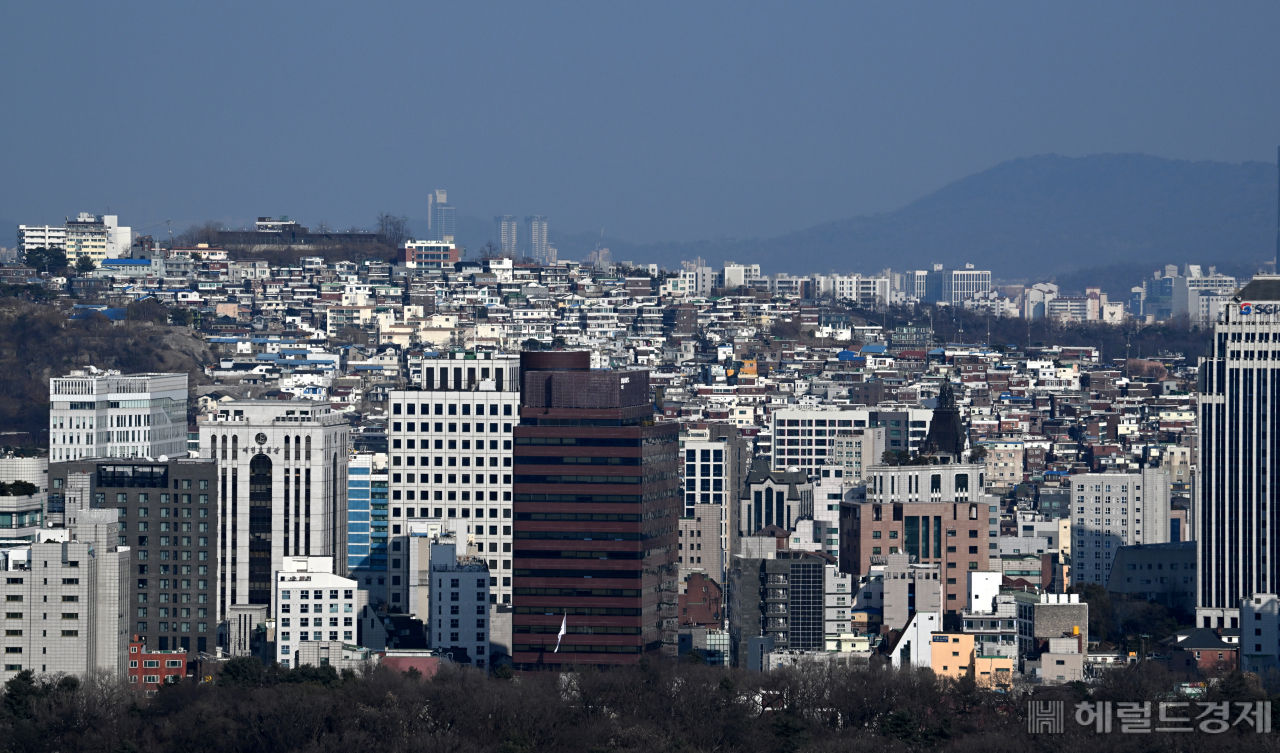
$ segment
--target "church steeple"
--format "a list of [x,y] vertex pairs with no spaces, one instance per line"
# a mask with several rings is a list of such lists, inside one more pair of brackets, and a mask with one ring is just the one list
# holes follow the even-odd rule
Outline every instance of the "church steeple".
[[921,446],[920,455],[951,456],[950,462],[960,462],[965,448],[965,439],[959,412],[951,385],[949,381],[943,383],[937,399],[929,431]]

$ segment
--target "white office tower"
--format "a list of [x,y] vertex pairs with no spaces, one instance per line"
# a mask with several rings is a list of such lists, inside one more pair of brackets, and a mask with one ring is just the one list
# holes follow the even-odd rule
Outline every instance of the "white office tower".
[[1280,534],[1277,530],[1275,503],[1277,493],[1276,402],[1280,392],[1280,276],[1257,276],[1224,306],[1214,332],[1211,355],[1199,360],[1199,491],[1195,516],[1198,572],[1196,609],[1198,626],[1238,628],[1241,601],[1254,595],[1280,591]]
[[[275,573],[274,615],[276,628],[276,660],[284,667],[296,667],[308,664],[319,666],[325,649],[341,654],[344,644],[349,647],[359,643],[359,620],[365,601],[365,592],[357,590],[355,581],[333,573],[333,557],[288,557],[283,558],[283,567]],[[308,662],[309,654],[316,659]]]
[[438,537],[431,542],[430,557],[429,616],[424,621],[428,626],[429,645],[439,652],[451,654],[456,662],[465,663],[467,659],[477,668],[487,668],[489,653],[489,572],[486,562],[479,557],[457,556],[457,539],[449,537]]
[[4,605],[3,664],[0,668],[0,682],[5,682],[21,671],[30,670],[37,674],[62,673],[84,676],[94,672],[124,678],[129,636],[129,570],[131,555],[129,547],[117,545],[118,526],[116,510],[81,510],[74,521],[68,521],[68,528],[49,533],[42,542],[0,549],[0,592]]
[[[408,532],[408,523],[435,520],[475,542],[478,556],[486,558],[495,583],[493,593],[499,603],[510,604],[511,588],[513,426],[519,421],[519,356],[506,354],[454,352],[424,361],[421,389],[389,392],[389,524],[391,540]],[[407,609],[408,561],[393,550],[388,554],[390,611]]]
[[1091,583],[1105,585],[1117,550],[1121,546],[1167,543],[1169,530],[1171,477],[1167,469],[1146,469],[1136,473],[1113,472],[1071,475],[1073,554],[1072,582],[1083,585]]
[[150,373],[122,375],[118,370],[103,371],[90,367],[50,379],[50,459],[55,462],[92,457],[185,457],[187,452],[187,423],[188,375],[184,373]]
[[258,400],[243,400],[218,403],[217,412],[199,417],[201,456],[219,461],[218,499],[222,529],[219,536],[221,562],[220,603],[230,606],[271,604],[272,574],[284,568],[284,557],[330,557],[346,563],[346,544],[349,432],[347,420],[326,402]]

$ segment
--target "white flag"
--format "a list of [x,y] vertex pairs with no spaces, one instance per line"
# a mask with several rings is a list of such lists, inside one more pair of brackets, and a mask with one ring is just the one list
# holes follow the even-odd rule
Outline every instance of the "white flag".
[[567,613],[562,620],[562,625],[558,633],[557,640],[557,645],[553,653],[558,653],[558,652],[562,638],[567,634]]

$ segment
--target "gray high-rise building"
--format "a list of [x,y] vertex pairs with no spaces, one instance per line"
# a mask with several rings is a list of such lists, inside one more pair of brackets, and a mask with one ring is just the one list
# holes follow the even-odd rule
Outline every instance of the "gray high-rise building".
[[217,643],[218,623],[226,617],[219,599],[221,514],[215,498],[219,468],[214,460],[182,458],[164,460],[103,458],[55,463],[50,466],[51,499],[61,504],[68,527],[84,519],[84,510],[108,512],[118,527],[114,544],[133,555],[124,557],[134,591],[133,603],[126,610],[126,633],[138,636],[152,649],[213,652]]
[[447,203],[447,192],[443,189],[436,189],[429,199],[429,209],[428,232],[430,240],[441,241],[452,240],[456,234],[456,208]]
[[547,217],[534,215],[525,217],[525,239],[527,255],[539,263],[546,263],[550,261],[547,257]]
[[0,666],[0,683],[27,669],[39,674],[64,673],[83,676],[96,672],[124,679],[129,636],[130,582],[129,573],[130,547],[117,544],[118,526],[115,510],[80,509],[67,523],[67,530],[51,531],[40,542],[0,549],[0,591],[5,605],[3,647],[4,662]]
[[1207,627],[1237,628],[1241,601],[1258,593],[1276,593],[1280,587],[1280,530],[1276,529],[1275,510],[1280,430],[1275,419],[1280,390],[1280,275],[1257,276],[1221,308],[1209,356],[1199,360],[1199,445],[1200,471],[1196,538],[1198,543],[1197,625]]
[[495,216],[495,233],[501,253],[505,256],[514,256],[520,252],[518,225],[517,217],[511,215]]

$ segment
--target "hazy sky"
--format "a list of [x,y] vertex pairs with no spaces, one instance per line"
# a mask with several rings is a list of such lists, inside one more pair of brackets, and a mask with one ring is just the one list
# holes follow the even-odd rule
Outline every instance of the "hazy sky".
[[1139,151],[1182,160],[1275,161],[1280,124],[1280,2],[865,3],[663,2],[630,3],[314,2],[9,2],[0,7],[0,218],[16,222],[51,222],[79,211],[114,212],[135,229],[172,217],[176,228],[207,219],[244,224],[259,214],[287,214],[308,224],[369,225],[379,210],[425,217],[427,190],[443,186],[463,215],[541,213],[562,230],[607,229],[609,236],[642,241],[774,235],[824,221],[896,208],[947,183],[1010,158],[1053,152],[1074,156],[1107,151]]

